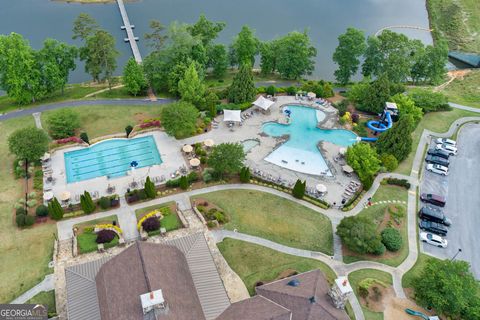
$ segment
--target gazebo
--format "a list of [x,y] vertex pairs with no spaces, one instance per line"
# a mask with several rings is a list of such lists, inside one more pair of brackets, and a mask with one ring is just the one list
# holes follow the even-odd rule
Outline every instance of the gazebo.
[[223,121],[226,122],[240,122],[242,121],[241,116],[241,110],[231,110],[225,109],[223,110],[224,114],[224,118]]
[[253,105],[260,108],[265,111],[267,111],[275,102],[272,101],[263,97],[264,96],[259,96],[259,97],[254,103],[253,101]]

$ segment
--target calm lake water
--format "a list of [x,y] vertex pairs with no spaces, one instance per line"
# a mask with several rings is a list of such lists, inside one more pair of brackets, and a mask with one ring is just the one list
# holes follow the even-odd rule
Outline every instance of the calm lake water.
[[[217,41],[228,44],[239,31],[242,25],[247,24],[256,29],[257,36],[262,40],[268,40],[293,30],[309,29],[309,33],[318,51],[316,68],[312,77],[332,80],[335,67],[331,58],[337,44],[337,37],[350,26],[362,29],[368,34],[373,34],[382,27],[393,25],[410,25],[428,27],[428,17],[424,0],[307,0],[244,0],[240,1],[218,0],[145,0],[127,4],[127,9],[131,23],[135,25],[135,34],[140,38],[139,47],[144,57],[148,52],[142,35],[148,31],[149,20],[157,19],[166,25],[175,20],[188,23],[195,22],[203,12],[209,19],[226,22],[227,26]],[[72,22],[79,13],[86,12],[96,18],[100,25],[112,33],[117,38],[117,48],[121,53],[117,73],[120,74],[124,64],[131,54],[130,47],[124,42],[125,32],[120,29],[122,21],[116,4],[77,4],[43,0],[0,0],[0,33],[5,34],[16,32],[25,36],[35,48],[40,47],[45,38],[50,37],[80,45],[71,39]],[[409,36],[420,39],[426,43],[432,43],[430,33],[423,31],[397,29]],[[89,76],[83,71],[83,65],[79,63],[77,68],[70,78],[71,83],[89,80]]]

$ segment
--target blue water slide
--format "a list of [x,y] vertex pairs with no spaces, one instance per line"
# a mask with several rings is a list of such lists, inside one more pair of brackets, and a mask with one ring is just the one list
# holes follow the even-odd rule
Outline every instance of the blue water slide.
[[405,308],[405,312],[410,315],[417,316],[425,320],[429,320],[430,318],[430,317],[420,312],[412,310],[407,308],[406,310]]
[[[383,132],[391,128],[393,123],[390,112],[389,111],[385,111],[385,117],[387,122],[386,126],[383,122],[379,121],[372,120],[368,122],[367,123],[367,127],[372,130],[376,132]],[[373,142],[378,140],[379,139],[375,137],[369,138],[371,137],[360,137],[361,141]]]

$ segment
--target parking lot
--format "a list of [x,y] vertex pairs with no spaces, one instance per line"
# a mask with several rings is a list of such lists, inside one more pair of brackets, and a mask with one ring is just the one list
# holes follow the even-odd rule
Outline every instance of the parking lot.
[[423,170],[423,174],[420,192],[425,193],[431,193],[446,196],[446,205],[444,209],[445,215],[452,220],[452,225],[449,229],[447,238],[449,246],[445,249],[438,248],[431,245],[422,243],[424,251],[442,259],[450,259],[457,253],[459,248],[463,251],[457,255],[457,259],[469,262],[477,279],[480,279],[480,250],[478,246],[480,223],[480,124],[467,124],[461,130],[457,139],[458,154],[450,157],[449,175],[446,177]]

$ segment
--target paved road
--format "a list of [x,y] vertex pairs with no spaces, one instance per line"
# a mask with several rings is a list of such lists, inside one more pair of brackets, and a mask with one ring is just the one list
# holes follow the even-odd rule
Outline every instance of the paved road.
[[42,105],[37,106],[25,109],[20,109],[15,111],[0,115],[0,121],[19,117],[28,115],[32,115],[34,113],[47,111],[61,108],[70,107],[88,106],[95,105],[108,105],[129,106],[133,106],[156,105],[160,105],[172,102],[175,100],[173,99],[166,98],[164,99],[159,99],[153,102],[147,99],[104,99],[82,100],[69,101]]
[[446,249],[437,248],[427,244],[423,244],[423,250],[427,253],[443,259],[453,257],[461,247],[462,251],[456,258],[469,262],[477,279],[480,279],[480,254],[475,245],[478,240],[478,228],[480,224],[480,216],[477,211],[480,206],[480,174],[478,156],[480,152],[480,124],[466,124],[460,131],[457,142],[459,151],[458,155],[450,157],[450,172],[448,177],[444,177],[427,172],[423,176],[421,187],[421,192],[431,192],[446,195],[448,201],[443,211],[453,222],[447,237],[449,244]]
[[460,109],[473,112],[480,113],[480,109],[478,108],[466,106],[450,102],[449,101],[449,105],[454,108],[459,109]]

